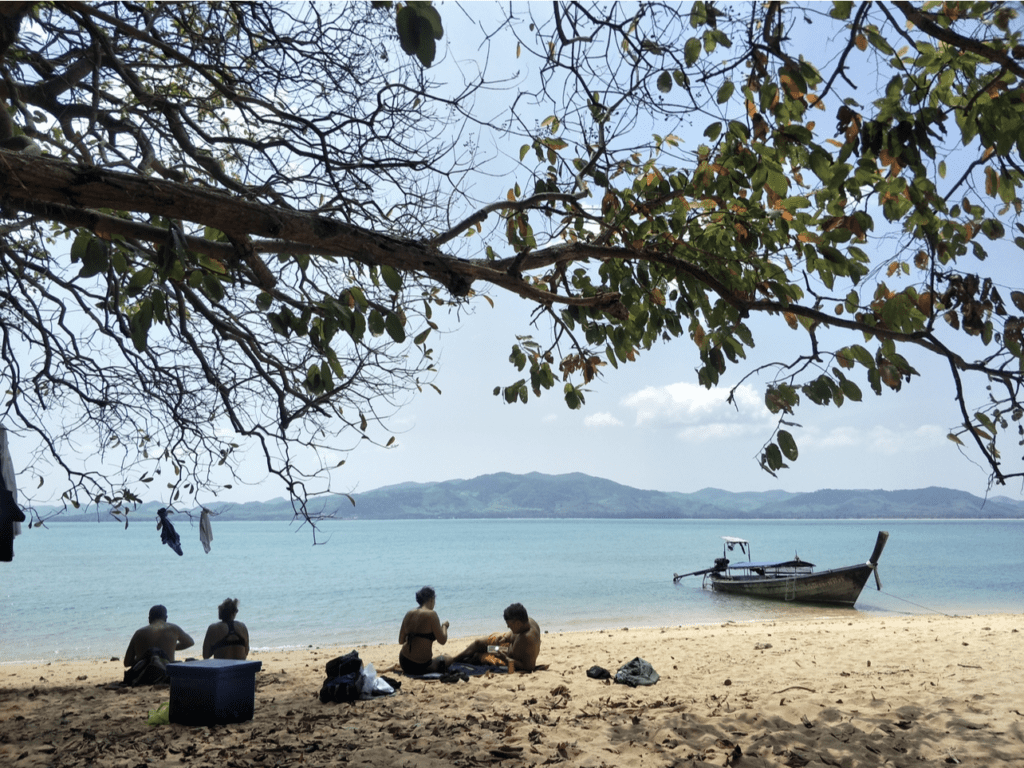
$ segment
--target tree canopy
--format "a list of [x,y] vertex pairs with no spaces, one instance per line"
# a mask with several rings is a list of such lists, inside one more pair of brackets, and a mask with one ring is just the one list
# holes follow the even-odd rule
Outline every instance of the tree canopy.
[[64,483],[67,504],[102,503],[125,509],[144,498],[188,505],[217,493],[216,468],[236,466],[240,445],[259,444],[267,472],[282,477],[301,512],[310,495],[328,491],[331,466],[293,461],[299,448],[347,450],[365,439],[387,445],[386,417],[430,381],[438,314],[509,296],[530,303],[537,327],[510,333],[512,381],[493,392],[511,404],[557,387],[569,408],[584,407],[587,385],[663,341],[676,340],[710,388],[766,334],[799,333],[804,352],[748,371],[765,379],[765,404],[779,419],[759,458],[772,474],[798,459],[796,408],[839,405],[901,386],[917,374],[905,356],[911,346],[944,361],[962,417],[948,437],[984,458],[996,483],[1023,476],[1024,295],[1019,262],[1024,98],[1024,45],[1016,6],[988,3],[595,3],[432,6],[426,3],[13,3],[0,4],[0,347],[5,395],[0,426],[39,438],[39,450],[29,463],[39,483]]

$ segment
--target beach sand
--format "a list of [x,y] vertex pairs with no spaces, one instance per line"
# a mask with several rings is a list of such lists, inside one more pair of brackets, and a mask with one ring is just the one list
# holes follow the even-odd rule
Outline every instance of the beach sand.
[[[168,686],[114,690],[124,671],[120,659],[0,665],[0,766],[108,766],[115,768],[173,765],[218,767],[351,765],[408,768],[491,765],[650,766],[815,766],[1024,765],[1024,615],[872,617],[851,613],[851,618],[653,629],[632,627],[596,632],[545,634],[539,662],[548,668],[531,674],[491,675],[450,684],[404,678],[398,695],[348,704],[321,704],[318,698],[326,661],[354,648],[320,648],[251,654],[264,665],[257,677],[254,720],[239,724],[209,727],[147,726],[147,713],[170,699]],[[635,688],[587,678],[586,670],[596,664],[613,672],[636,656],[648,660],[661,677],[657,685]],[[398,645],[356,646],[363,661],[385,671],[397,661]],[[467,638],[452,638],[444,650],[461,651]]]

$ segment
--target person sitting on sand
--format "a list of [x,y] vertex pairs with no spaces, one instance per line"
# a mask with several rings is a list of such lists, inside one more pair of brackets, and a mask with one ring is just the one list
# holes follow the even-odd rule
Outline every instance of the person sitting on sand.
[[149,624],[139,629],[133,634],[124,658],[124,665],[127,669],[124,680],[125,684],[134,685],[152,684],[166,681],[166,664],[174,661],[175,650],[184,650],[194,645],[194,639],[175,624],[167,622],[167,609],[162,605],[155,605],[149,611]]
[[401,625],[399,641],[402,645],[399,654],[399,662],[402,670],[408,675],[421,675],[434,672],[444,672],[451,661],[451,657],[444,655],[432,658],[432,643],[435,641],[443,645],[447,642],[449,621],[441,623],[434,609],[436,597],[433,587],[425,586],[415,594],[418,607],[407,612]]
[[[536,621],[530,618],[524,606],[518,602],[508,606],[504,612],[504,619],[510,631],[506,633],[497,633],[474,640],[466,649],[454,657],[454,661],[478,664],[507,665],[512,660],[515,670],[530,672],[535,671],[541,643],[540,628]],[[488,652],[488,646],[507,646],[507,651],[499,649],[495,652]]]
[[219,621],[209,625],[203,644],[203,658],[245,660],[249,651],[249,633],[244,623],[235,620],[238,610],[238,599],[229,598],[223,601],[218,608]]

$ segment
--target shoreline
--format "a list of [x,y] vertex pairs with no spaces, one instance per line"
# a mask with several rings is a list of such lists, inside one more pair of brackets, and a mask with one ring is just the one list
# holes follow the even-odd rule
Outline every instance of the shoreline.
[[[1024,676],[1024,614],[858,616],[544,633],[539,663],[547,667],[532,674],[490,675],[452,684],[412,679],[386,672],[397,660],[397,643],[258,651],[248,657],[263,662],[256,684],[254,720],[216,727],[147,726],[147,713],[169,699],[168,686],[111,689],[124,673],[120,658],[10,663],[0,666],[0,763],[30,768],[48,766],[218,765],[335,765],[433,767],[490,764],[511,759],[530,766],[560,762],[592,768],[646,763],[663,765],[838,766],[845,768],[920,762],[989,766],[998,763],[1024,767],[1024,709],[1018,687]],[[355,649],[366,663],[404,683],[398,695],[352,704],[321,704],[317,697],[327,660]],[[593,664],[613,672],[636,656],[648,660],[661,677],[655,686],[632,688],[586,677]],[[436,652],[458,653],[469,638],[453,638]]]
[[[872,612],[856,610],[847,614],[845,609],[824,608],[836,612],[813,615],[797,614],[767,618],[760,617],[736,620],[722,620],[710,619],[677,624],[630,624],[626,618],[612,626],[590,626],[578,629],[542,630],[546,635],[570,635],[616,631],[625,627],[637,631],[661,631],[667,629],[679,629],[734,625],[743,626],[762,624],[875,620],[920,617],[960,618],[976,616],[1015,615],[1004,610],[996,610],[990,613],[948,614],[929,608],[927,613],[893,612]],[[290,644],[275,646],[252,646],[250,654],[295,653],[331,648],[364,648],[392,645],[388,640],[363,639],[349,643],[329,642]],[[0,660],[0,670],[21,665],[46,665],[71,663],[107,662],[115,657],[113,652],[109,655],[55,656],[51,658]],[[450,640],[455,643],[466,643],[477,635],[450,635]],[[182,652],[178,660],[191,659],[198,649],[194,646]],[[118,655],[116,660],[120,661],[123,656],[123,650],[115,649]],[[435,644],[435,653],[441,652]]]
[[[797,614],[767,618],[760,617],[736,620],[720,620],[710,619],[679,624],[629,624],[627,618],[614,626],[588,627],[577,629],[541,630],[546,635],[557,636],[619,631],[625,628],[637,631],[654,631],[723,626],[746,626],[768,624],[875,621],[905,618],[939,618],[954,619],[991,616],[1017,616],[1002,609],[987,613],[947,614],[934,609],[927,609],[927,613],[896,612],[892,611],[874,612],[856,610],[847,614],[843,610],[815,615]],[[397,654],[398,645],[386,640],[364,639],[349,643],[329,642],[290,644],[275,646],[252,646],[250,654],[299,653],[324,649],[363,648],[394,645]],[[6,668],[27,665],[35,666],[74,663],[104,663],[115,660],[121,662],[124,650],[116,649],[116,659],[113,652],[109,655],[56,656],[43,659],[0,660],[0,673]],[[456,644],[465,643],[478,635],[450,635],[450,641]],[[192,659],[199,650],[194,646],[181,652],[179,660]],[[435,654],[448,651],[435,645]]]

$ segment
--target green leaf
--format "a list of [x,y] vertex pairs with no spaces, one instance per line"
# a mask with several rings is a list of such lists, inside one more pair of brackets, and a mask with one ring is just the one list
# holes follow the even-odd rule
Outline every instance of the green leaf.
[[383,317],[378,310],[374,308],[370,312],[368,320],[368,329],[375,338],[383,334],[385,325]]
[[711,141],[716,141],[721,132],[723,123],[717,122],[710,124],[705,130],[703,135]]
[[810,207],[810,202],[807,197],[801,196],[795,196],[784,199],[781,203],[782,207],[788,211],[792,212],[801,208]]
[[576,387],[569,383],[567,383],[564,388],[564,398],[567,406],[573,410],[579,410],[585,401],[581,393]]
[[772,443],[766,447],[764,457],[768,467],[772,471],[777,470],[786,466],[783,461],[783,457],[780,449],[776,444]]
[[129,323],[131,336],[134,345],[137,351],[142,352],[146,350],[148,338],[148,332],[151,326],[152,320],[152,303],[148,300],[141,302],[136,312],[132,315]]
[[1001,201],[1008,204],[1013,202],[1016,198],[1016,190],[1012,180],[1006,172],[999,175],[998,184],[998,193]]
[[702,46],[700,40],[696,38],[691,38],[685,43],[684,50],[684,59],[686,66],[692,66],[699,58],[702,50]]
[[204,254],[198,254],[198,261],[200,266],[222,276],[227,274],[227,270],[221,262]]
[[796,461],[798,457],[798,449],[794,439],[790,432],[783,430],[779,430],[777,437],[777,441],[783,455],[790,461]]
[[723,104],[729,101],[733,94],[735,89],[735,84],[731,81],[726,81],[721,87],[718,92],[716,99],[718,104]]
[[107,242],[98,238],[92,237],[87,240],[82,258],[82,267],[79,273],[79,277],[90,277],[105,272],[109,264],[109,247]]
[[860,345],[853,345],[849,347],[849,351],[857,362],[870,370],[875,368],[875,358],[867,349]]
[[203,287],[205,294],[215,303],[219,303],[225,296],[223,285],[219,279],[214,275],[204,273],[203,278]]
[[136,295],[151,283],[154,275],[154,270],[148,267],[144,267],[136,272],[131,278],[126,289],[128,294],[132,296]]
[[657,87],[660,92],[665,93],[669,93],[673,86],[673,79],[669,72],[663,71],[659,76],[657,80]]
[[71,246],[70,252],[70,256],[73,263],[81,262],[85,259],[87,250],[90,242],[95,238],[90,234],[84,232],[77,235]]
[[767,182],[772,191],[780,196],[784,197],[788,190],[788,181],[785,175],[780,172],[773,169],[768,169],[767,174]]
[[416,56],[425,67],[430,67],[436,55],[436,41],[442,38],[443,30],[439,13],[427,2],[407,3],[399,8],[396,17],[396,27],[402,49],[405,53]]
[[397,343],[402,343],[406,340],[406,335],[403,322],[397,313],[391,312],[387,316],[384,322],[385,329],[390,337]]
[[852,401],[859,402],[862,400],[862,394],[860,388],[852,381],[848,379],[842,379],[840,382],[840,388],[845,396]]
[[414,6],[421,17],[429,26],[429,32],[435,40],[440,40],[443,35],[443,30],[442,21],[439,12],[428,2],[417,2]]
[[845,20],[849,19],[853,6],[852,0],[834,0],[832,9],[829,14],[832,18],[839,20]]
[[382,276],[386,285],[395,293],[400,293],[402,285],[402,277],[394,268],[388,265],[382,265],[380,268]]

